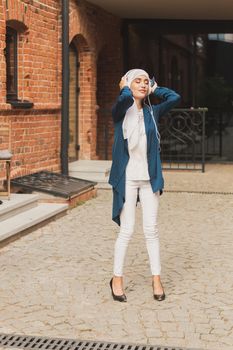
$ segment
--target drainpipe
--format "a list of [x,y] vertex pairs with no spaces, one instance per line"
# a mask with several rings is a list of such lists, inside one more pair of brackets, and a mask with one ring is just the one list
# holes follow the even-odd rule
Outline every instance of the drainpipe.
[[61,128],[61,171],[63,175],[68,175],[68,157],[69,135],[69,0],[62,0],[62,105]]

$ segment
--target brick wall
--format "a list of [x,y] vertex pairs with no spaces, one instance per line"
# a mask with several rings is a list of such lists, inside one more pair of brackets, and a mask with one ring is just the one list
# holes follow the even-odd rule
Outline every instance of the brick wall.
[[[11,126],[11,137],[8,147],[14,152],[12,177],[35,172],[44,169],[60,171],[61,99],[62,78],[61,45],[61,2],[53,0],[43,0],[39,1],[27,0],[4,1],[0,0],[0,133],[1,131],[1,123],[6,122]],[[120,28],[121,20],[84,1],[70,1],[70,40],[77,48],[80,65],[78,78],[80,89],[80,93],[78,97],[78,123],[80,150],[79,159],[101,159],[104,155],[103,131],[102,124],[106,122],[106,118],[101,113],[112,104],[118,92],[118,81],[122,73],[122,57]],[[6,69],[4,52],[6,27],[7,24],[18,31],[18,98],[29,100],[35,104],[30,110],[12,108],[10,104],[6,102]],[[108,153],[111,153],[112,132],[111,115],[108,115],[107,125],[110,127]],[[6,144],[0,143],[0,149],[5,148]],[[98,126],[97,123],[97,110],[101,112],[98,116]],[[0,167],[0,177],[3,177],[3,172]]]
[[[80,151],[79,155],[81,159],[105,159],[105,152],[111,159],[111,150],[113,138],[113,128],[110,110],[113,103],[119,91],[118,83],[123,72],[123,59],[121,29],[121,20],[105,12],[99,7],[93,6],[86,2],[81,1],[79,2],[73,2],[70,17],[70,40],[74,42],[79,53],[80,69],[79,123]],[[106,129],[107,131],[107,138],[105,141]],[[76,34],[81,32],[81,36]]]
[[[57,19],[58,10],[57,1],[39,1],[35,2],[27,0],[23,1],[18,0],[9,2],[3,1],[0,2],[0,81],[0,134],[3,121],[7,123],[11,126],[11,136],[7,145],[2,143],[0,145],[0,149],[7,148],[11,149],[14,155],[12,163],[12,177],[34,172],[45,168],[51,170],[57,171],[60,167],[60,98],[58,92],[57,78],[59,73],[57,63],[59,58],[58,51],[58,17]],[[34,103],[33,109],[18,109],[12,108],[10,104],[6,102],[6,69],[4,52],[5,42],[6,24],[18,31],[18,98],[22,100],[28,100]],[[0,176],[4,175],[2,170]]]

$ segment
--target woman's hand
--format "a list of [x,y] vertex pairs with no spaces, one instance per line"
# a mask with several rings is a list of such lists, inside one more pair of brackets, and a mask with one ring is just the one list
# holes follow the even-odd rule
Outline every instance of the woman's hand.
[[158,86],[157,81],[156,83],[155,81],[153,86],[149,86],[149,94],[153,93],[157,87]]
[[119,84],[120,90],[124,88],[123,87],[127,86],[126,78],[123,76],[121,79],[120,83]]

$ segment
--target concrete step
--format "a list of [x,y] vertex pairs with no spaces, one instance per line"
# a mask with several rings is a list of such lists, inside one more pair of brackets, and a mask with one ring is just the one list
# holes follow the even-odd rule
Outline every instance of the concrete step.
[[29,209],[23,212],[13,216],[5,220],[1,221],[0,226],[0,242],[12,236],[44,221],[54,216],[67,210],[69,205],[65,204],[54,204],[40,203],[37,207]]
[[78,178],[97,182],[98,183],[107,183],[109,177],[111,165],[112,161],[90,160],[78,160],[80,161],[76,161],[69,164],[69,174],[70,176]]
[[29,209],[33,208],[37,206],[37,202],[39,198],[39,196],[35,194],[16,194],[12,193],[9,200],[5,197],[0,197],[3,203],[0,206],[0,222],[16,215]]
[[112,187],[107,181],[103,182],[99,181],[96,186],[97,189],[112,189]]
[[80,179],[91,181],[99,183],[100,182],[106,182],[108,181],[109,175],[106,176],[106,175],[101,176],[99,173],[81,172],[70,171],[69,174],[69,176],[74,177]]

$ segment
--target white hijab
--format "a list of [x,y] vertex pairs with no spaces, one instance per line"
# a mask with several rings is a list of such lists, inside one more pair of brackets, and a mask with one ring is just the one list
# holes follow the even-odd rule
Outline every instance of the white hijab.
[[[123,129],[123,133],[124,139],[128,139],[128,146],[131,151],[138,143],[139,139],[139,126],[138,128],[139,117],[138,113],[139,113],[135,100],[132,106],[128,109],[125,115],[122,127]],[[147,77],[149,80],[149,76],[147,72],[141,69],[132,69],[126,73],[124,77],[126,78],[127,86],[130,88],[132,81],[138,77],[138,76],[143,75]]]

